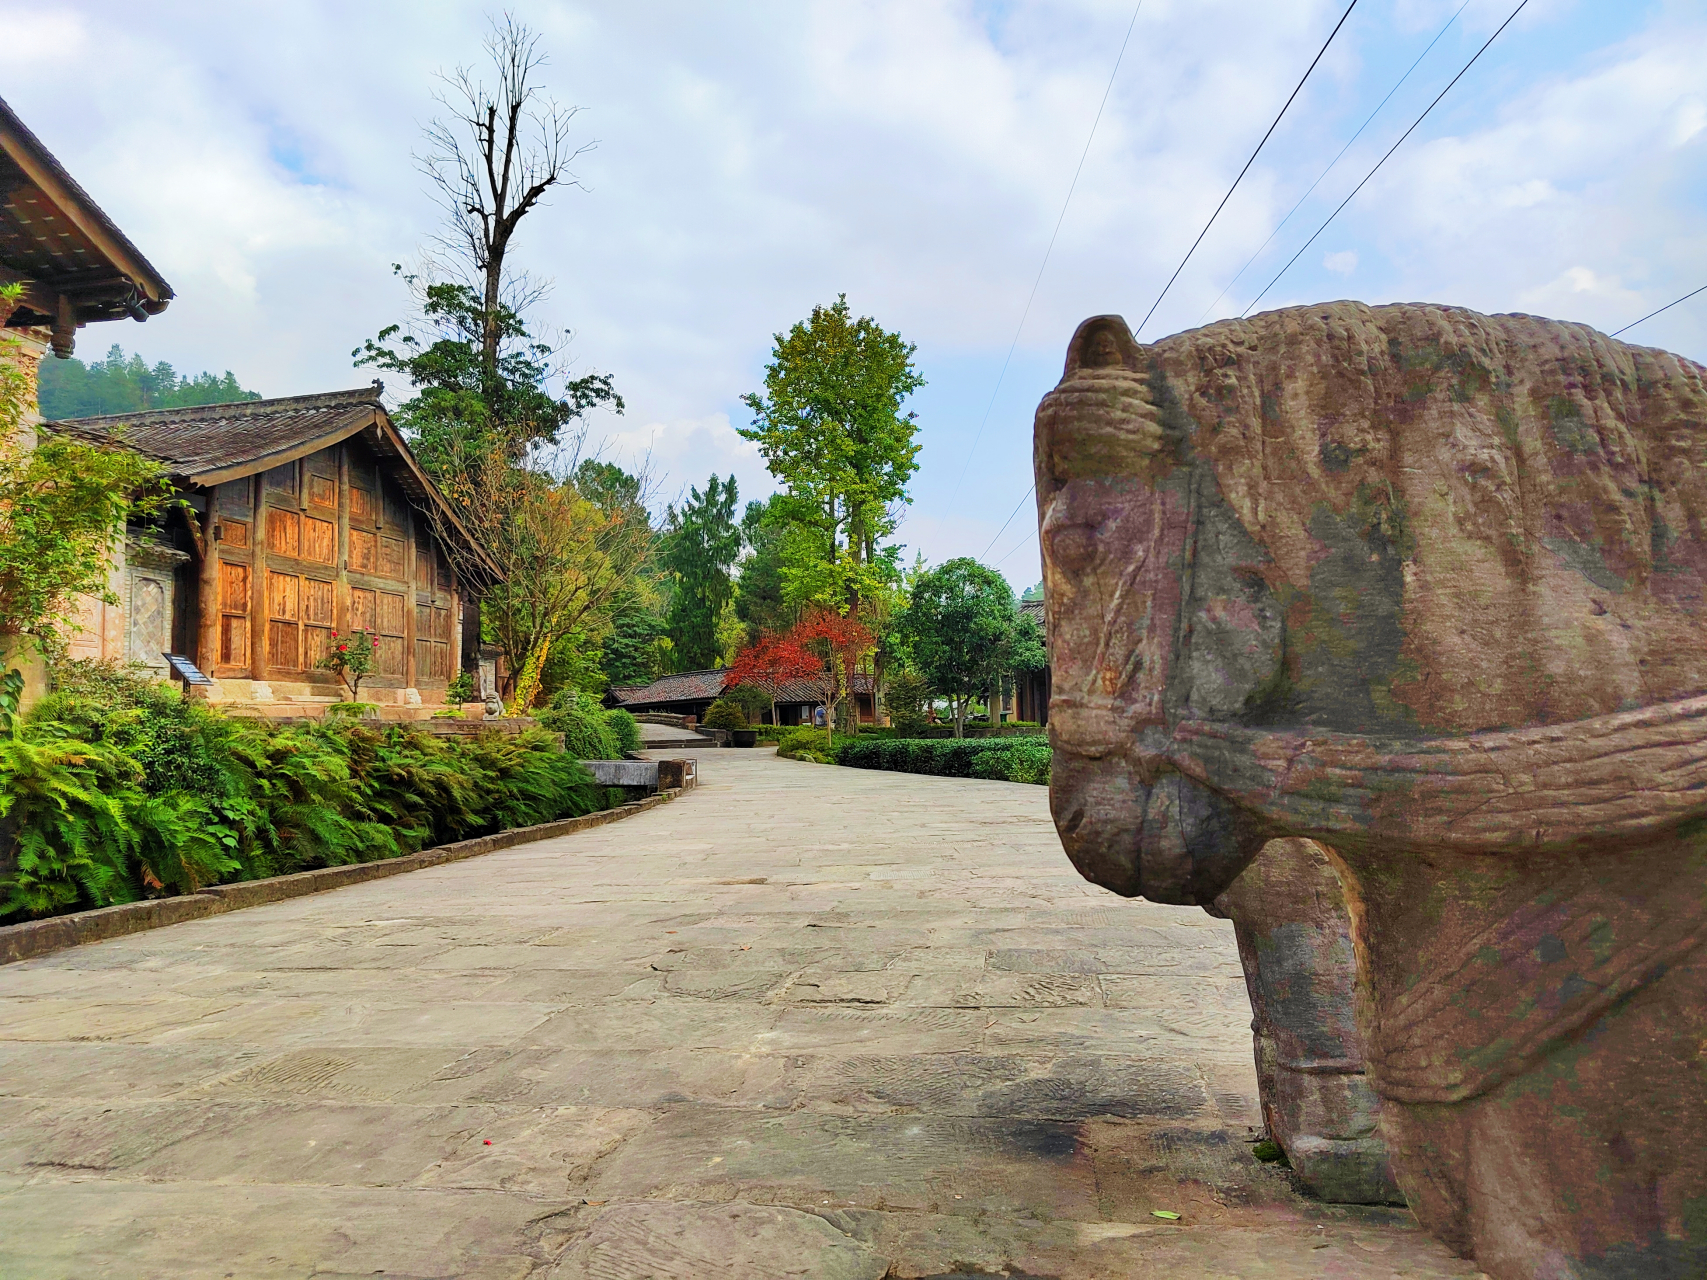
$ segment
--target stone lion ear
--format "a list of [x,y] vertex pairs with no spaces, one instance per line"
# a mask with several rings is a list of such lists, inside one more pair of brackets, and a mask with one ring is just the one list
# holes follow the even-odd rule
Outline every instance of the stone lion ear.
[[1123,367],[1132,372],[1140,372],[1139,348],[1124,318],[1114,313],[1090,318],[1081,323],[1069,344],[1063,377],[1068,377],[1082,368]]

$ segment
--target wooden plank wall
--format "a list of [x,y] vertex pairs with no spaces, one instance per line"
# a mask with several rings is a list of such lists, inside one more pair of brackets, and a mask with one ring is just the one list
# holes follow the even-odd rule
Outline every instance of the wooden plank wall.
[[257,475],[219,485],[211,498],[218,525],[216,572],[217,625],[201,628],[213,652],[198,659],[216,677],[336,686],[333,673],[318,669],[335,632],[367,631],[379,638],[375,672],[363,688],[419,688],[429,702],[459,665],[458,590],[452,567],[428,526],[368,447],[353,440]]

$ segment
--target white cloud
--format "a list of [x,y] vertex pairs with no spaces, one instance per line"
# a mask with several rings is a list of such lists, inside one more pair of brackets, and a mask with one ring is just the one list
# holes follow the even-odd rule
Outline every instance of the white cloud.
[[[754,448],[735,434],[741,393],[759,388],[772,334],[838,294],[917,344],[935,408],[904,538],[934,558],[980,553],[1029,480],[1029,407],[1054,378],[1067,335],[1089,313],[1142,316],[1343,8],[1343,0],[1147,0],[1020,342],[998,409],[971,446],[1132,12],[1128,0],[762,0],[714,7],[675,0],[520,0],[517,15],[541,28],[556,96],[584,107],[575,136],[599,143],[578,165],[586,190],[562,190],[522,225],[516,253],[556,287],[541,318],[574,326],[578,367],[611,371],[630,409],[590,424],[610,456],[632,461],[650,451],[667,492],[732,470],[747,497],[771,486]],[[187,369],[227,369],[272,395],[354,385],[373,375],[350,367],[349,350],[407,310],[389,263],[411,260],[439,218],[412,164],[436,69],[479,58],[480,9],[446,0],[373,4],[60,0],[49,10],[0,0],[0,67],[7,99],[175,285],[180,297],[145,329],[107,324],[82,336],[85,353],[116,341]],[[1601,6],[1535,3],[1335,223],[1334,250],[1305,255],[1262,306],[1341,295],[1349,278],[1368,301],[1425,298],[1494,310],[1531,309],[1615,328],[1707,279],[1707,219],[1698,196],[1707,172],[1707,16],[1691,5]],[[1392,10],[1359,10],[1143,336],[1193,324],[1452,11],[1458,0],[1400,0]],[[1503,16],[1504,5],[1479,1],[1221,307],[1237,312]],[[1681,306],[1639,336],[1707,356],[1707,320]],[[1022,586],[1033,576],[1023,549],[1005,566]]]

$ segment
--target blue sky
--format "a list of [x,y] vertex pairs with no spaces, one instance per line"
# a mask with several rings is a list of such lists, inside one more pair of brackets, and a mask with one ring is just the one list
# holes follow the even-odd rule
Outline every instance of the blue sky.
[[[770,483],[751,446],[737,437],[741,393],[758,388],[772,335],[838,293],[919,345],[922,466],[901,540],[936,562],[963,553],[998,561],[1018,588],[1039,577],[1030,510],[991,542],[1029,483],[1030,418],[1079,319],[1111,310],[1138,322],[1342,11],[1346,0],[1146,0],[1053,252],[999,392],[996,381],[1133,11],[1129,0],[779,0],[738,5],[522,2],[515,12],[544,33],[551,91],[578,106],[584,189],[564,192],[526,223],[516,252],[555,286],[540,319],[575,330],[574,357],[615,375],[629,412],[590,422],[590,443],[623,462],[649,455],[665,500],[715,469],[759,497]],[[81,355],[115,342],[188,370],[229,368],[267,395],[359,385],[348,352],[406,308],[389,263],[413,260],[438,215],[409,158],[430,115],[434,71],[479,58],[482,8],[454,3],[0,3],[0,91],[174,283],[180,298],[145,329],[109,324],[86,334]],[[1615,329],[1707,279],[1707,8],[1697,3],[1534,0],[1260,307],[1339,299],[1434,302],[1547,315]],[[1463,0],[1361,0],[1328,55],[1146,330],[1146,340],[1240,311],[1512,9],[1517,0],[1471,0],[1427,58],[1241,280],[1211,304]],[[1707,361],[1707,294],[1626,336]]]

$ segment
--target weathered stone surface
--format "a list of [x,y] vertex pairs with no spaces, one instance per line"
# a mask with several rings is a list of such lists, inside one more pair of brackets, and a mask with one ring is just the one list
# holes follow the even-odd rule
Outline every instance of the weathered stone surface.
[[1054,665],[1052,806],[1065,847],[1083,875],[1122,894],[1209,905],[1274,837],[1313,837],[1328,854],[1344,888],[1357,950],[1359,1020],[1398,1180],[1423,1223],[1497,1276],[1636,1274],[1679,1277],[1707,1272],[1707,1225],[1692,1208],[1707,1191],[1707,1090],[1698,1055],[1707,1030],[1707,984],[1697,945],[1707,924],[1707,603],[1707,389],[1702,368],[1667,353],[1621,344],[1583,326],[1435,307],[1334,303],[1219,324],[1140,349],[1118,316],[1088,320],[1074,337],[1062,383],[1038,408],[1035,463]]
[[658,790],[660,766],[657,761],[627,760],[598,760],[582,762],[600,785],[640,788],[650,791]]
[[1353,1018],[1356,969],[1350,923],[1338,882],[1325,854],[1312,840],[1273,840],[1215,902],[1211,912],[1234,922],[1252,1010],[1256,1061],[1265,1124],[1305,1183],[1326,1200],[1345,1203],[1404,1203],[1390,1169],[1387,1147],[1377,1132],[1379,1100],[1367,1081],[1361,1039]]
[[788,1277],[812,1277],[827,1280],[881,1280],[889,1271],[888,1260],[815,1215],[789,1208],[744,1203],[688,1204],[641,1202],[614,1205],[597,1214],[584,1235],[549,1274],[554,1280],[686,1280],[713,1275],[731,1280],[784,1280]]

